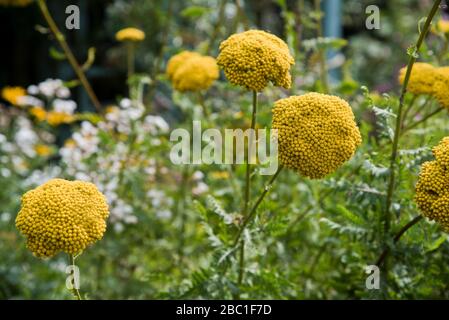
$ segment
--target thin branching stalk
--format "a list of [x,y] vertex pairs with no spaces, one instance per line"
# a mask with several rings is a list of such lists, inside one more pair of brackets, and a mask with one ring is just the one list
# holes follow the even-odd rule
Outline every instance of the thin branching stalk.
[[66,57],[76,74],[83,87],[84,87],[91,101],[99,113],[101,110],[101,105],[90,84],[85,75],[83,70],[76,59],[71,49],[67,43],[64,36],[59,29],[51,15],[49,11],[45,0],[38,0],[38,4],[41,12],[47,23],[51,31],[55,37],[64,52]]
[[246,227],[251,221],[255,216],[257,211],[258,207],[271,189],[274,182],[284,167],[281,165],[276,172],[271,178],[268,183],[264,188],[263,192],[260,195],[256,202],[247,216],[244,220],[240,229],[234,240],[234,246],[238,244],[239,240],[242,235],[243,232]]
[[387,235],[390,229],[391,211],[391,207],[395,185],[395,174],[397,162],[399,139],[401,132],[402,117],[403,113],[404,99],[407,92],[407,88],[413,66],[417,58],[418,53],[428,31],[429,31],[431,22],[433,18],[438,10],[441,0],[436,0],[434,3],[432,8],[428,15],[422,30],[411,54],[408,63],[405,77],[401,91],[399,102],[399,106],[397,114],[395,131],[394,136],[392,149],[390,158],[389,179],[384,218],[384,227],[385,235]]
[[403,129],[405,125],[405,121],[409,112],[410,112],[413,107],[416,100],[418,96],[414,94],[408,105],[403,114],[401,125],[401,129]]
[[443,107],[439,107],[439,108],[433,111],[427,115],[423,117],[423,118],[407,127],[402,130],[401,134],[403,134],[408,131],[415,128],[421,124],[425,122],[430,118],[444,110],[446,109]]
[[[405,232],[412,227],[422,220],[423,216],[422,215],[418,215],[400,229],[394,237],[393,239],[393,243],[396,244],[400,239]],[[377,260],[375,264],[379,267],[382,266],[385,260],[390,252],[390,248],[386,247],[384,250],[381,254]]]

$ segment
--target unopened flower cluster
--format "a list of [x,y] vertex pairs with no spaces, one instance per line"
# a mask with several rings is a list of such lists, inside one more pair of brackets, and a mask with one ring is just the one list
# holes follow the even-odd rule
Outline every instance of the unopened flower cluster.
[[174,56],[168,61],[166,73],[174,88],[179,91],[183,92],[188,91],[199,91],[208,89],[219,76],[219,70],[216,62],[214,58],[209,56],[203,56],[195,52],[184,51]]
[[220,52],[217,61],[218,65],[223,69],[227,78],[232,84],[239,85],[251,90],[258,91],[262,91],[270,82],[274,85],[290,89],[291,83],[290,67],[294,64],[294,60],[290,53],[287,45],[283,40],[272,34],[259,30],[251,30],[241,33],[232,35],[220,45]]
[[445,232],[449,232],[449,137],[445,137],[437,146],[433,148],[433,153],[435,157],[435,160],[426,162],[422,165],[418,181],[416,187],[415,201],[422,214],[429,219],[435,221],[440,224]]
[[273,111],[272,128],[278,130],[279,161],[288,168],[295,170],[304,176],[314,179],[322,178],[333,172],[352,157],[356,149],[361,143],[361,135],[355,122],[352,110],[348,103],[339,97],[315,93],[310,93],[300,96],[294,96],[276,101]]
[[138,42],[143,41],[145,38],[145,34],[142,30],[135,28],[126,28],[119,30],[116,34],[116,40],[121,42],[125,41]]
[[101,239],[106,229],[106,220],[109,214],[106,199],[92,183],[78,181],[69,181],[61,179],[53,179],[33,190],[29,191],[23,195],[21,209],[16,219],[16,226],[27,238],[27,246],[37,257],[51,257],[62,251],[72,255],[79,254],[89,245]]
[[[449,67],[435,67],[427,63],[415,63],[412,69],[407,89],[410,92],[417,95],[430,95],[436,99],[440,104],[443,107],[449,110]],[[403,84],[405,77],[406,69],[405,67],[400,70],[399,77],[399,82]]]

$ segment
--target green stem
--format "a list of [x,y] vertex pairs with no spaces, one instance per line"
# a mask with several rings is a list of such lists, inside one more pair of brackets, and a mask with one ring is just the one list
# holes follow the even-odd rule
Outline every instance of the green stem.
[[202,109],[203,113],[203,115],[207,118],[209,118],[209,113],[207,108],[205,104],[204,98],[201,91],[199,91],[198,90],[197,95],[198,102]]
[[135,71],[135,46],[134,42],[130,41],[129,40],[126,44],[127,48],[127,59],[128,77],[128,81],[134,75]]
[[[422,215],[419,215],[414,218],[398,231],[398,233],[394,236],[393,241],[395,245],[400,239],[405,232],[416,224],[420,221],[421,221],[423,217]],[[381,254],[377,260],[375,264],[379,267],[383,265],[384,262],[390,251],[390,248],[386,247],[384,250]]]
[[75,259],[74,255],[70,255],[70,261],[73,269],[72,270],[72,292],[74,296],[77,300],[82,300],[82,298],[78,289],[76,286],[75,280],[74,269],[76,265],[75,264]]
[[[326,54],[326,50],[321,48],[320,48],[318,53],[320,62],[320,68],[321,84],[323,88],[324,93],[329,93],[328,73],[327,69]],[[323,36],[321,21],[321,1],[319,0],[315,0],[314,3],[316,13],[320,13],[320,19],[317,20],[316,26],[317,34],[317,38],[322,38]]]
[[238,243],[240,238],[243,232],[246,227],[255,216],[255,215],[257,211],[258,207],[271,188],[274,182],[282,170],[284,166],[280,166],[276,172],[271,178],[266,186],[265,186],[263,191],[247,216],[244,220],[234,241],[234,245],[235,247]]
[[[246,219],[250,200],[251,173],[251,159],[253,144],[253,135],[255,127],[257,114],[258,95],[256,91],[253,91],[253,96],[251,126],[251,131],[248,138],[248,151],[246,159],[246,171],[245,188],[244,197],[243,214],[243,218]],[[245,246],[244,239],[242,239],[241,242],[239,260],[239,273],[238,282],[239,286],[242,283],[244,274],[244,261],[245,253],[244,255]]]
[[391,155],[390,159],[389,178],[387,195],[384,219],[384,228],[385,234],[388,234],[390,227],[390,223],[391,207],[395,184],[395,174],[398,151],[399,139],[401,131],[403,104],[404,106],[404,100],[413,65],[417,58],[417,54],[429,29],[431,22],[437,11],[442,0],[436,0],[426,20],[415,47],[415,52],[410,55],[405,77],[401,91],[399,102],[399,107],[398,111]]
[[85,89],[91,101],[99,113],[101,110],[101,105],[82,69],[76,59],[72,51],[66,41],[64,35],[60,31],[51,15],[49,11],[45,0],[38,0],[38,4],[41,12],[46,21],[59,44],[63,50],[68,60],[76,74],[81,83]]

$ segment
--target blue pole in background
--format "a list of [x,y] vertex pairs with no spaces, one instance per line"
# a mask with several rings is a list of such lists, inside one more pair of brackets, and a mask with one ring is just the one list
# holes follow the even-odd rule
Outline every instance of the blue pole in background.
[[[322,4],[322,10],[324,13],[323,29],[324,37],[337,38],[342,38],[342,5],[342,0],[323,0],[321,6]],[[341,78],[341,73],[339,69],[333,69],[329,70],[329,78],[331,82],[338,82]],[[339,52],[334,50],[329,50],[327,53],[327,59],[329,60],[335,57]]]

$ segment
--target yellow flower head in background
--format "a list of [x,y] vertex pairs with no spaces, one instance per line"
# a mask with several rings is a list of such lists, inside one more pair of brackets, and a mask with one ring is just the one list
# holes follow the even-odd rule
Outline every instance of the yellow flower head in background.
[[17,106],[19,102],[19,99],[27,94],[25,89],[21,87],[9,87],[9,86],[3,88],[1,93],[2,97],[5,101],[7,101],[13,105]]
[[75,121],[76,117],[73,115],[67,113],[61,112],[52,111],[47,113],[46,120],[51,126],[58,126],[64,124],[69,124]]
[[219,49],[220,51],[217,61],[218,65],[223,69],[227,78],[232,84],[239,85],[251,90],[262,91],[270,82],[274,85],[290,89],[291,83],[290,67],[294,64],[294,60],[290,53],[287,45],[283,40],[272,34],[259,30],[251,30],[245,32],[232,35],[226,40],[222,42]]
[[38,144],[36,145],[35,145],[34,149],[39,156],[46,157],[52,154],[52,149],[50,146],[43,144]]
[[35,0],[0,0],[0,6],[12,6],[23,7],[28,5],[32,3]]
[[44,121],[47,117],[47,113],[45,109],[41,107],[37,106],[36,106],[29,108],[29,113],[40,122]]
[[[431,64],[418,62],[413,65],[408,84],[407,90],[412,93],[417,94],[433,94],[433,87],[437,73],[435,69]],[[406,73],[406,66],[400,70],[399,77],[399,83],[402,85],[404,81]]]
[[44,184],[24,194],[22,198],[22,207],[16,219],[16,225],[20,232],[27,237],[27,246],[37,257],[51,257],[62,251],[74,255],[82,252],[89,245],[101,239],[106,229],[106,220],[109,215],[108,205],[105,197],[92,183],[79,181],[69,181],[61,179],[52,179]]
[[213,57],[205,56],[192,56],[176,67],[171,79],[174,89],[182,92],[187,91],[199,91],[208,89],[219,76],[219,70],[215,60]]
[[425,162],[422,166],[418,181],[416,187],[415,201],[422,214],[429,219],[435,221],[441,225],[445,232],[449,232],[449,137],[445,137],[437,146],[433,148],[433,153],[436,159],[432,161]]
[[339,97],[316,93],[309,93],[301,96],[294,96],[276,101],[273,110],[272,129],[278,129],[278,145],[280,162],[287,167],[298,172],[302,175],[314,179],[320,179],[333,172],[352,157],[356,149],[361,143],[361,135],[354,119],[354,115],[348,103]]
[[183,51],[175,55],[170,58],[167,64],[166,73],[170,81],[172,81],[175,73],[181,65],[185,64],[187,60],[188,60],[194,57],[200,57],[202,56],[198,53],[189,51]]
[[144,40],[145,38],[145,34],[142,30],[135,28],[125,28],[118,31],[115,36],[116,36],[116,40],[121,42],[126,41],[139,42]]
[[435,69],[438,74],[433,85],[433,95],[438,101],[441,106],[445,108],[449,111],[449,67],[439,67]]
[[446,20],[440,19],[432,29],[433,32],[436,33],[440,32],[445,34],[449,33],[449,20]]

